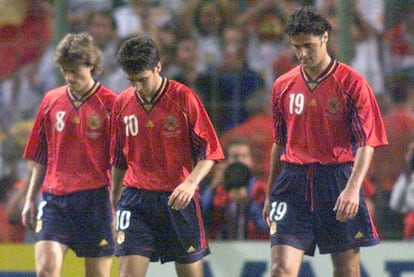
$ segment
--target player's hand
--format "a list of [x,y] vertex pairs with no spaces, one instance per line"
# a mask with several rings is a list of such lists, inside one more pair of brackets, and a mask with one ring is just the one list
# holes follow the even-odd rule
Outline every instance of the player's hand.
[[30,229],[34,229],[36,213],[36,205],[35,201],[26,200],[22,212],[22,223],[26,228]]
[[263,220],[265,221],[268,227],[270,227],[270,220],[269,215],[270,205],[270,201],[268,197],[265,198],[264,207],[262,213]]
[[357,215],[359,207],[359,191],[355,189],[351,188],[347,186],[340,194],[332,211],[336,211],[336,219],[341,222],[345,222],[352,219]]
[[194,195],[196,189],[196,185],[186,182],[185,182],[176,187],[175,189],[172,193],[169,198],[168,205],[173,209],[178,210],[186,208],[187,206],[190,202]]

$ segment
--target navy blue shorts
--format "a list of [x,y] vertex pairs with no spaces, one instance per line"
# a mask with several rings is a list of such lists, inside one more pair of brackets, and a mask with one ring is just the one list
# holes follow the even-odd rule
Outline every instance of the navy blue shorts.
[[112,211],[109,196],[108,187],[98,189],[82,191],[63,196],[58,196],[47,193],[43,193],[43,200],[39,205],[36,228],[36,241],[51,240],[56,241],[62,244],[66,245],[74,251],[78,257],[96,257],[109,256],[114,254],[114,242],[112,228]]
[[171,192],[153,192],[126,187],[123,191],[119,200],[116,214],[117,218],[117,241],[116,256],[138,255],[150,258],[151,262],[160,260],[162,263],[173,261],[184,264],[192,263],[201,259],[210,253],[207,242],[202,220],[199,196],[197,192],[193,199],[185,209],[179,210],[172,210],[168,204],[168,198]]
[[285,164],[284,170],[275,181],[270,194],[271,207],[269,216],[271,221],[270,231],[271,237],[271,245],[286,244],[305,251],[307,255],[314,255],[316,244],[321,254],[340,252],[353,248],[378,244],[380,240],[372,219],[367,209],[363,195],[363,189],[361,189],[359,210],[355,218],[343,223],[337,220],[333,208],[340,193],[345,187],[352,170],[352,163],[334,165],[307,165],[303,166],[290,164]]

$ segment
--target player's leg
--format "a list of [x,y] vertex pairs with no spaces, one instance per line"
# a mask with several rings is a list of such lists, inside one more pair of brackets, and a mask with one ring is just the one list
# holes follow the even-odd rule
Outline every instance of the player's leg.
[[360,255],[359,248],[355,249],[350,249],[343,252],[335,253],[331,254],[332,261],[334,269],[334,277],[360,277]]
[[72,231],[70,248],[75,252],[77,256],[85,258],[85,276],[90,277],[109,277],[112,263],[112,256],[114,252],[114,240],[112,228],[112,211],[110,203],[108,189],[106,188],[98,188],[100,189],[87,190],[76,193],[67,198],[71,208],[70,218],[73,225],[70,229]]
[[203,260],[199,260],[197,261],[192,263],[186,264],[175,263],[176,270],[177,274],[178,277],[202,277],[203,275]]
[[304,252],[303,250],[287,245],[279,244],[281,245],[276,245],[272,246],[271,251],[271,276],[277,277],[298,276]]
[[314,215],[317,218],[315,226],[317,237],[318,246],[321,254],[331,254],[334,271],[334,276],[360,276],[360,259],[359,248],[376,245],[379,241],[378,234],[374,225],[368,209],[364,200],[363,189],[359,191],[359,207],[357,215],[351,220],[345,222],[341,222],[336,219],[336,213],[332,211],[338,197],[347,184],[349,176],[352,174],[352,165],[348,164],[341,164],[339,165],[321,167],[317,174],[317,182],[319,190],[314,194],[315,200],[315,206],[319,213]]
[[309,195],[310,190],[308,176],[309,171],[308,167],[289,164],[285,164],[283,172],[277,178],[270,193],[270,201],[271,205],[269,213],[270,227],[271,251],[271,276],[298,276],[301,264],[304,254],[313,255],[315,248],[315,235],[313,229],[313,214],[311,211],[311,203]]
[[164,225],[157,219],[161,212],[157,201],[159,193],[155,193],[127,187],[122,192],[117,205],[116,244],[115,254],[118,258],[119,264],[119,276],[124,277],[135,276],[142,277],[146,274],[150,261],[157,261],[159,258],[157,246],[157,238],[162,235],[154,235],[163,230],[159,228]]
[[111,266],[112,262],[112,256],[107,256],[103,257],[85,258],[85,276],[88,277],[109,277],[110,275]]
[[46,240],[42,240],[35,243],[35,256],[36,272],[37,276],[42,277],[55,277],[53,276],[59,277],[60,275],[64,257],[68,249],[68,247],[62,244],[55,241]]
[[150,260],[148,257],[146,257],[138,255],[128,255],[126,256],[120,256],[119,259],[119,276],[122,277],[144,277],[147,271]]

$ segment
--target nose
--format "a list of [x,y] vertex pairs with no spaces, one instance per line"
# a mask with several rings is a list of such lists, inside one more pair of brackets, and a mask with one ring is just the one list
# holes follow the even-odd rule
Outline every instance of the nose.
[[133,84],[135,88],[137,91],[141,91],[143,88],[142,84],[138,82],[136,82]]
[[297,53],[300,58],[306,57],[307,56],[307,52],[306,48],[302,48],[302,47],[298,49],[297,52]]
[[64,74],[65,80],[68,82],[74,79],[74,75],[72,73],[68,73],[68,72]]

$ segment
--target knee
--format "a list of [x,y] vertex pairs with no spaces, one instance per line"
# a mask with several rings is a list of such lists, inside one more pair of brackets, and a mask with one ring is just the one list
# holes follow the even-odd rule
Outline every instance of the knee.
[[47,277],[60,276],[60,268],[55,264],[57,263],[49,262],[47,263],[43,263],[37,264],[36,271],[38,277]]
[[294,270],[289,269],[287,265],[282,263],[273,263],[271,269],[271,277],[275,277],[296,276]]

